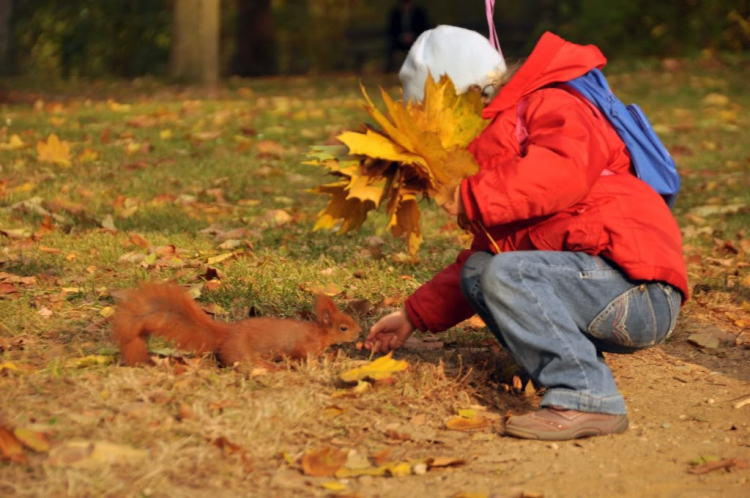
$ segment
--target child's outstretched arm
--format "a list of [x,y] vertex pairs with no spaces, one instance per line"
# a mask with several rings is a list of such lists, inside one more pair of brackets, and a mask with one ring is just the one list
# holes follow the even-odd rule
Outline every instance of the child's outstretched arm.
[[410,321],[404,309],[401,309],[382,318],[372,326],[365,342],[365,347],[376,353],[385,353],[400,348],[412,333],[415,328]]

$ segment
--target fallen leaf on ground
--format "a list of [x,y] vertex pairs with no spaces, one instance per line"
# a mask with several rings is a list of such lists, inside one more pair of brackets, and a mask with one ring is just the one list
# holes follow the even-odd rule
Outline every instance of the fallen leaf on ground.
[[22,444],[12,432],[4,427],[0,427],[0,460],[8,460],[15,463],[20,463],[24,464],[28,463],[28,459],[24,453]]
[[226,250],[233,250],[241,246],[242,245],[242,241],[237,239],[230,239],[225,241],[218,246],[219,249]]
[[376,467],[353,469],[341,468],[335,472],[335,476],[338,478],[358,477],[365,476],[380,477],[388,475],[394,477],[412,475],[412,465],[408,462],[388,462]]
[[25,446],[37,452],[45,452],[49,451],[50,446],[49,442],[44,434],[24,428],[16,428],[13,432],[14,436]]
[[129,234],[129,241],[138,247],[143,248],[147,248],[151,246],[151,245],[147,239],[141,235],[136,233]]
[[482,318],[475,314],[474,316],[466,320],[458,325],[463,327],[476,330],[480,330],[486,327],[486,325]]
[[21,291],[20,290],[20,289],[13,284],[9,283],[2,282],[1,284],[0,282],[0,296],[10,294],[15,294]]
[[286,151],[286,149],[281,143],[270,140],[259,140],[255,145],[257,152],[262,155],[273,157],[281,157]]
[[52,466],[86,468],[93,469],[118,464],[132,465],[141,464],[149,457],[149,451],[104,441],[70,441],[52,449],[47,462]]
[[457,458],[445,457],[439,457],[435,458],[428,458],[425,463],[427,464],[429,468],[439,468],[454,467],[461,466],[466,464],[466,460]]
[[107,365],[114,361],[114,356],[93,355],[89,355],[81,358],[70,359],[65,363],[66,367],[73,368],[84,368],[92,366]]
[[701,347],[711,349],[715,349],[719,347],[720,343],[719,339],[715,336],[707,333],[696,333],[690,335],[687,339],[688,342]]
[[342,479],[346,478],[366,476],[379,477],[385,476],[387,474],[389,467],[388,465],[382,465],[377,467],[361,468],[354,469],[342,468],[338,469],[335,473],[335,477]]
[[227,455],[232,454],[240,454],[245,453],[245,449],[241,446],[231,442],[226,438],[226,437],[222,436],[212,440],[211,443],[214,447],[215,446],[221,450],[223,454]]
[[303,455],[301,462],[303,470],[306,475],[318,477],[333,477],[337,470],[341,468],[347,460],[347,453],[338,449],[326,446],[309,452]]
[[86,148],[78,155],[78,161],[81,163],[86,163],[96,161],[100,155],[98,151]]
[[395,373],[406,370],[410,364],[405,360],[393,360],[391,351],[387,354],[361,367],[355,368],[341,374],[340,378],[345,382],[354,382],[367,379],[374,380],[381,380],[389,378]]
[[1,374],[7,371],[12,371],[17,372],[21,369],[15,364],[11,362],[2,362],[4,363],[0,363],[0,374]]
[[0,143],[0,150],[10,151],[14,150],[18,150],[24,148],[29,145],[23,141],[18,134],[13,134],[7,143]]
[[322,412],[322,415],[327,418],[335,418],[341,415],[345,410],[339,406],[334,405],[326,407]]
[[424,425],[426,422],[426,415],[424,414],[418,414],[411,418],[410,423],[412,425],[417,426]]
[[401,463],[396,463],[388,467],[387,471],[391,476],[396,477],[411,475],[412,471],[412,467],[410,463],[406,462],[399,462]]
[[113,307],[108,306],[103,308],[102,308],[99,313],[101,317],[107,318],[113,315],[114,315],[115,311]]
[[215,140],[221,136],[221,131],[206,131],[204,132],[197,132],[189,134],[189,139],[200,142],[209,141]]
[[353,450],[348,453],[347,460],[343,467],[347,469],[360,469],[373,468],[368,458],[364,455]]
[[445,424],[448,429],[460,431],[469,431],[481,429],[491,426],[493,421],[482,416],[476,416],[468,418],[458,415],[460,416],[453,416],[446,420]]
[[379,466],[385,464],[390,458],[392,452],[392,448],[387,448],[375,453],[372,457],[374,463]]
[[48,138],[46,142],[39,141],[37,145],[38,158],[40,162],[51,163],[63,166],[70,166],[71,164],[70,144],[66,141],[60,141],[58,137],[53,133]]
[[720,107],[728,105],[730,102],[729,97],[723,94],[715,93],[709,93],[704,97],[702,101],[704,105]]
[[10,239],[14,239],[16,240],[29,238],[32,234],[31,230],[23,228],[19,229],[4,229],[0,228],[0,235],[4,235]]
[[270,210],[257,217],[255,221],[258,226],[265,227],[280,227],[285,225],[292,221],[292,216],[284,210],[276,209],[274,210]]
[[121,104],[116,101],[110,98],[107,102],[108,107],[114,112],[129,112],[131,108],[131,104]]
[[730,204],[728,205],[709,205],[696,207],[691,209],[690,213],[704,218],[708,216],[715,215],[735,214],[749,207],[747,204]]
[[199,420],[200,418],[190,406],[186,403],[182,403],[179,407],[177,416],[178,420]]
[[342,293],[343,289],[336,283],[331,282],[324,286],[316,285],[311,288],[312,292],[316,294],[323,294],[332,297],[336,296]]
[[117,231],[117,229],[114,223],[114,219],[112,215],[110,214],[106,214],[102,219],[100,223],[100,226],[105,229],[115,232]]
[[412,437],[410,434],[401,432],[391,429],[385,431],[385,434],[388,438],[401,441],[411,441]]
[[327,490],[332,491],[344,491],[349,489],[347,485],[338,481],[329,481],[321,483],[321,487]]
[[209,257],[206,262],[208,265],[212,265],[220,263],[226,260],[235,256],[235,253],[224,253],[216,256],[210,257]]

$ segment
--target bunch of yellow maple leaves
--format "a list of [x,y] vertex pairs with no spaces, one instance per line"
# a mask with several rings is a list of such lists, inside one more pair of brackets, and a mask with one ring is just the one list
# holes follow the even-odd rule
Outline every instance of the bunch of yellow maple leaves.
[[365,132],[347,131],[337,137],[343,146],[314,146],[308,156],[308,163],[325,167],[338,180],[313,189],[317,193],[330,195],[329,205],[319,213],[313,230],[334,228],[340,223],[338,234],[361,228],[370,211],[379,209],[384,204],[388,220],[386,230],[390,229],[394,236],[406,238],[409,255],[414,261],[423,239],[420,224],[419,200],[423,197],[433,198],[440,206],[453,200],[453,194],[462,179],[476,172],[479,168],[466,147],[488,124],[481,118],[482,102],[481,95],[475,91],[457,95],[454,85],[446,75],[437,82],[428,76],[425,86],[425,96],[422,103],[394,101],[381,87],[381,94],[389,115],[382,114],[373,104],[364,88],[365,109],[381,129],[367,128]]

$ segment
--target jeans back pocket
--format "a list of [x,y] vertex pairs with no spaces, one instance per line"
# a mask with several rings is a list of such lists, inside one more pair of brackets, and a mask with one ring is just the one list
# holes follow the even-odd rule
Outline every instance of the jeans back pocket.
[[[659,323],[663,320],[658,320],[657,313],[667,312],[667,321],[671,321],[672,315],[668,309],[662,310],[660,305],[655,308],[652,296],[654,290],[665,297],[663,291],[654,285],[641,284],[631,288],[614,299],[593,319],[588,328],[589,334],[600,341],[624,347],[629,350],[635,350],[655,345],[660,342],[659,335],[666,336],[666,326],[663,334],[659,334]],[[668,305],[665,298],[663,304]]]

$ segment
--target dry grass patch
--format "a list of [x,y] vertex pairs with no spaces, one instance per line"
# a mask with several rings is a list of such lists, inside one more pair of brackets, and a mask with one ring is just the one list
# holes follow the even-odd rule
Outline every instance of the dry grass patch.
[[[22,425],[44,434],[59,450],[78,441],[114,445],[104,447],[105,461],[92,461],[90,456],[68,465],[53,453],[30,454],[32,467],[10,466],[3,471],[5,483],[35,482],[34,491],[45,495],[102,493],[113,496],[147,491],[172,494],[177,488],[244,492],[272,488],[280,484],[273,479],[281,471],[288,482],[290,469],[299,478],[286,484],[307,487],[311,478],[303,478],[298,459],[307,452],[327,445],[368,458],[388,450],[388,461],[405,462],[452,455],[442,447],[455,437],[445,426],[446,420],[460,409],[468,409],[478,402],[466,371],[459,377],[445,375],[443,363],[415,362],[388,381],[376,383],[360,394],[340,382],[339,374],[368,361],[361,357],[350,357],[342,350],[336,356],[288,366],[281,372],[250,375],[218,367],[213,360],[160,360],[158,366],[147,368],[108,366],[68,367],[69,360],[61,357],[55,367],[24,373],[8,371],[2,379],[0,405],[14,408],[3,412],[4,423]],[[143,458],[130,461],[130,450],[144,450]]]

